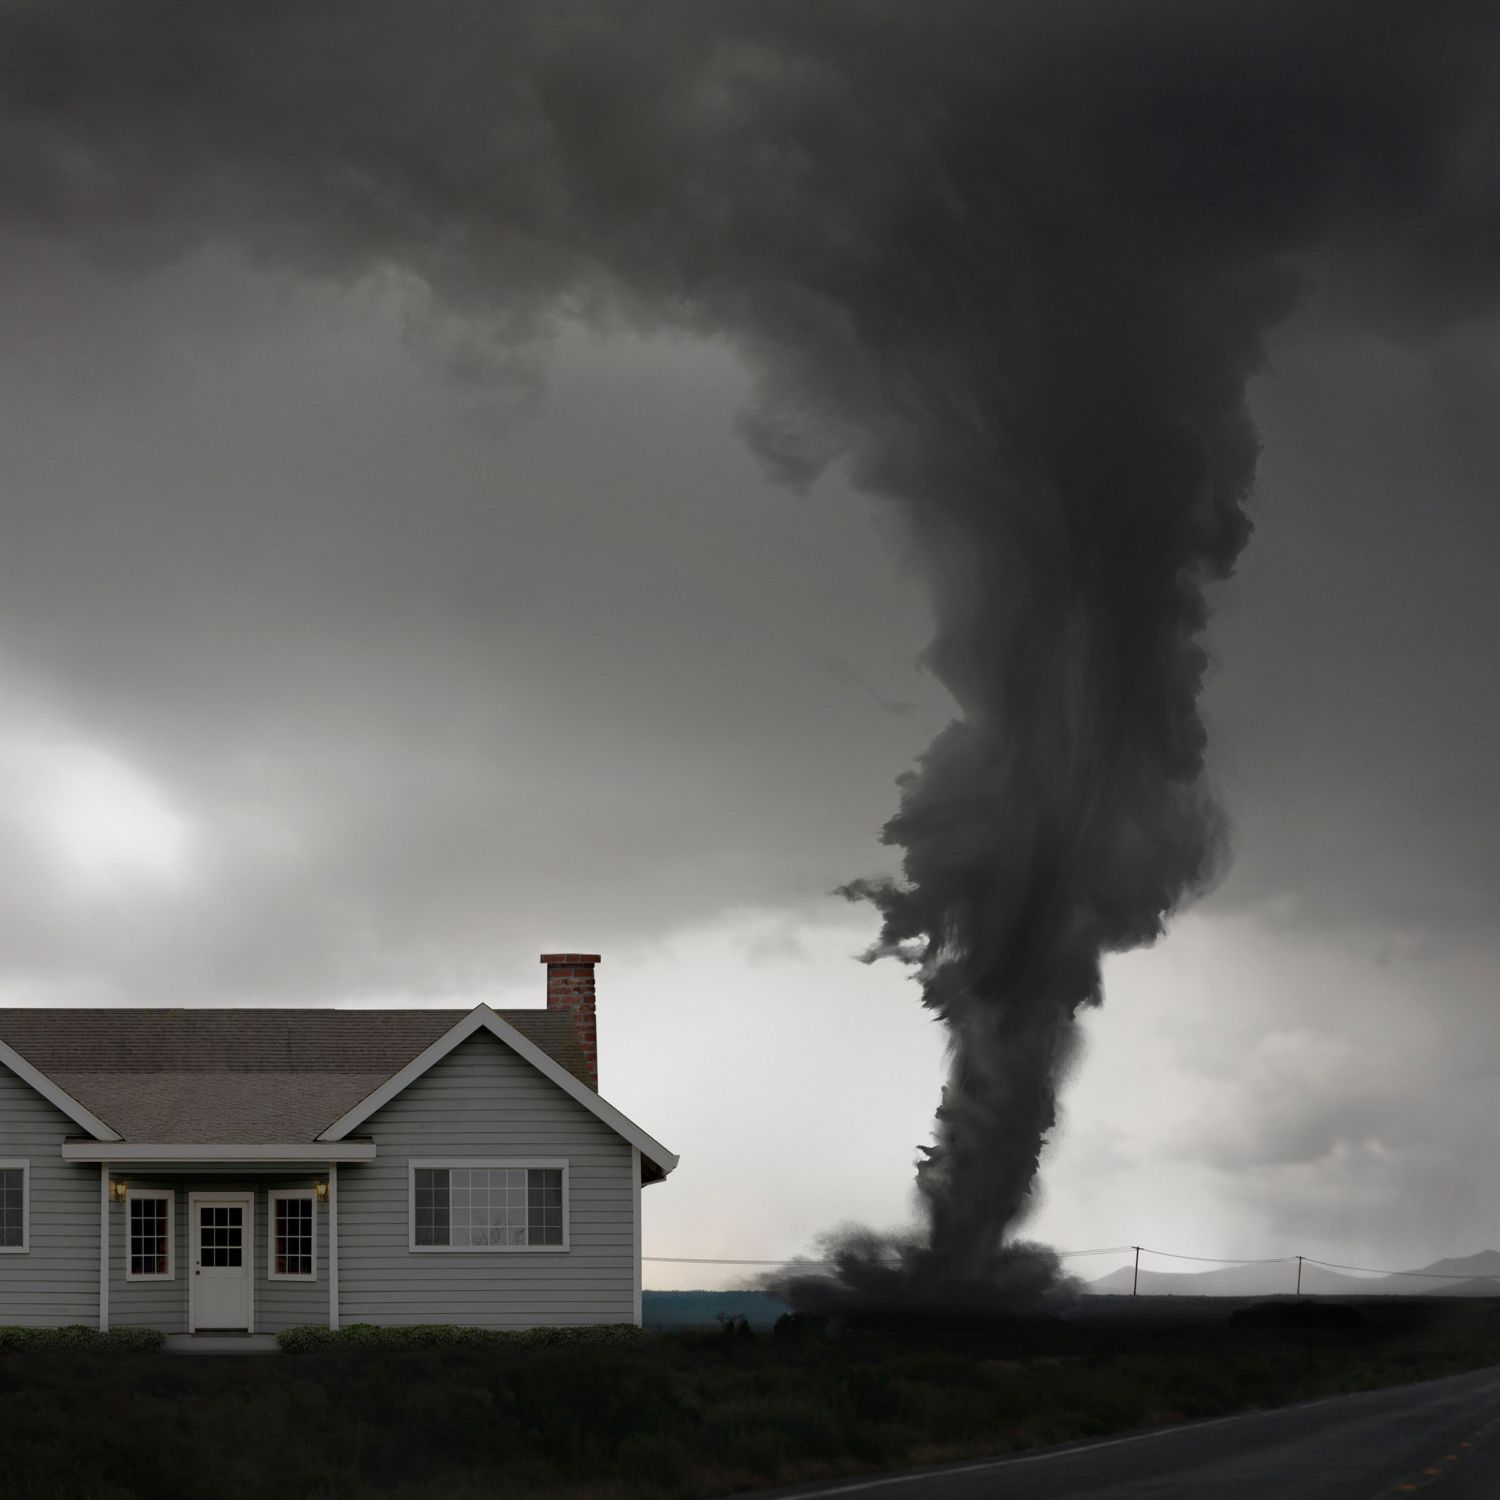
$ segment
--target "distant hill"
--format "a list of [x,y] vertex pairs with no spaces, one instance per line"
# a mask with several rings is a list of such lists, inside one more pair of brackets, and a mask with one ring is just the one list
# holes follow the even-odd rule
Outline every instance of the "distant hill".
[[1470,1256],[1440,1260],[1418,1269],[1434,1274],[1453,1275],[1478,1278],[1485,1277],[1500,1277],[1500,1250],[1484,1250]]
[[770,1328],[781,1314],[790,1310],[787,1305],[765,1293],[752,1291],[642,1291],[642,1319],[644,1327],[659,1329],[712,1328],[729,1317],[744,1317],[752,1328]]
[[1463,1282],[1429,1283],[1429,1290],[1435,1294],[1451,1297],[1455,1296],[1500,1298],[1500,1281],[1486,1277]]
[[[1385,1295],[1500,1296],[1500,1278],[1500,1266],[1500,1251],[1487,1250],[1465,1257],[1443,1259],[1409,1272],[1380,1276],[1352,1275],[1304,1262],[1302,1277],[1302,1293],[1326,1296],[1357,1295]],[[1172,1272],[1141,1267],[1138,1290],[1141,1295],[1252,1297],[1290,1294],[1296,1289],[1296,1264],[1294,1260],[1269,1264],[1232,1265],[1203,1271]],[[1132,1267],[1126,1266],[1087,1284],[1086,1291],[1095,1294],[1128,1295],[1132,1289]],[[1442,1280],[1438,1277],[1472,1278],[1467,1280]]]

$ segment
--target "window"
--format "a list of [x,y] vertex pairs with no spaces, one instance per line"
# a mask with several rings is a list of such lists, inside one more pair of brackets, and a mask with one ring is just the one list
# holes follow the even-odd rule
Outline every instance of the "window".
[[126,1189],[126,1280],[173,1279],[175,1272],[174,1233],[174,1195],[171,1191]]
[[315,1280],[315,1199],[312,1191],[292,1194],[272,1193],[268,1218],[270,1279]]
[[411,1249],[431,1250],[567,1250],[566,1162],[457,1161],[449,1163],[411,1162]]
[[25,1160],[0,1160],[0,1253],[26,1253],[29,1248],[29,1162]]

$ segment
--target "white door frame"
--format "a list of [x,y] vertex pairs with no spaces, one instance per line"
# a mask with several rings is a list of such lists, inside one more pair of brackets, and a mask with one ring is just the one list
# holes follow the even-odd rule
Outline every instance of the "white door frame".
[[253,1190],[218,1190],[188,1193],[189,1227],[189,1251],[192,1262],[188,1296],[188,1333],[197,1332],[197,1291],[201,1252],[199,1243],[200,1231],[198,1205],[214,1203],[243,1205],[244,1210],[243,1241],[243,1265],[248,1281],[248,1311],[247,1332],[253,1332],[255,1324],[254,1208],[256,1195]]

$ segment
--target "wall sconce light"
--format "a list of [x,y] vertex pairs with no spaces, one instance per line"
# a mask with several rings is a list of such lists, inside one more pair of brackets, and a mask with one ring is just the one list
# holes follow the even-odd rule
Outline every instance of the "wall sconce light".
[[329,1193],[329,1186],[327,1180],[321,1180],[316,1182],[315,1187],[315,1194],[318,1202],[325,1203],[328,1201]]
[[111,1193],[116,1202],[124,1202],[127,1194],[127,1184],[125,1181],[116,1179],[111,1182]]

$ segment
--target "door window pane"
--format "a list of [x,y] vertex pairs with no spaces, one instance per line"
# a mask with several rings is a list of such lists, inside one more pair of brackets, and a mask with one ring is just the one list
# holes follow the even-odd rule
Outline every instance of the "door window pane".
[[243,1208],[239,1205],[202,1205],[200,1209],[200,1240],[201,1262],[204,1267],[238,1267],[242,1265]]

